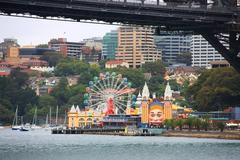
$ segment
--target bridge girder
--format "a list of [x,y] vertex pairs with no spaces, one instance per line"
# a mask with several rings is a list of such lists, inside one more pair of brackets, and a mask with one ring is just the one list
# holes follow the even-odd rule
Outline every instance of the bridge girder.
[[[148,5],[128,3],[99,0],[79,0],[75,1],[55,0],[0,0],[0,11],[8,14],[15,13],[19,13],[23,14],[27,13],[31,15],[37,15],[43,17],[49,17],[47,16],[70,18],[78,21],[82,19],[89,20],[97,20],[107,22],[118,22],[126,24],[132,24],[154,26],[164,26],[166,30],[179,31],[192,31],[201,34],[224,58],[230,62],[232,66],[240,72],[239,48],[240,44],[240,40],[239,36],[240,30],[240,9],[229,8],[213,9],[210,10],[206,8],[202,9],[190,8],[180,8],[172,6],[168,6]],[[229,34],[228,40],[229,48],[226,48],[218,37],[219,33]]]
[[[240,34],[237,32],[231,32],[227,35],[229,36],[224,36],[224,39],[226,40],[221,39],[218,35],[210,31],[205,31],[207,32],[199,32],[219,53],[240,73]],[[223,44],[227,44],[227,46],[225,45]]]

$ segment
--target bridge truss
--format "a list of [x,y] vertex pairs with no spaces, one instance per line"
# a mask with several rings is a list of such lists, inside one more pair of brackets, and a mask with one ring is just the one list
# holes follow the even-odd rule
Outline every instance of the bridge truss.
[[[157,27],[159,30],[191,32],[202,35],[236,70],[240,72],[240,9],[237,7],[221,7],[197,6],[185,6],[180,4],[168,5],[161,4],[158,0],[154,3],[141,3],[137,0],[0,0],[0,12],[5,15],[30,15],[39,18],[55,18],[76,21],[88,20],[106,22],[110,24],[117,22],[121,24],[132,24],[136,25]],[[228,47],[224,47],[223,42],[228,44]]]

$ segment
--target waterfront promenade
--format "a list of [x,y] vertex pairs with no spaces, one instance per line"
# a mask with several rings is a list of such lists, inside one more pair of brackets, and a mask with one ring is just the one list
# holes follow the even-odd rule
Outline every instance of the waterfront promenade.
[[230,131],[228,130],[223,132],[215,131],[167,131],[162,134],[162,136],[169,137],[183,137],[200,138],[206,138],[223,139],[231,139],[240,140],[240,131]]

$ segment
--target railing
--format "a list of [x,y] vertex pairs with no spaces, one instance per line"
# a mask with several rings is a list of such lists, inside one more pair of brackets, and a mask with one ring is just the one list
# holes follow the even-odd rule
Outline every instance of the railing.
[[[225,8],[236,8],[240,6],[240,0],[237,0],[237,4],[235,7],[231,6],[223,5],[219,5],[214,3],[214,0],[207,0],[207,4],[202,4],[196,0],[192,0],[192,3],[191,0],[185,0],[189,2],[171,2],[171,0],[168,0],[166,3],[165,0],[89,0],[87,1],[96,2],[100,2],[120,4],[130,5],[147,6],[161,6],[172,7],[189,8],[195,9],[197,8],[208,9]],[[80,0],[68,0],[71,4],[71,2],[75,3],[74,2],[82,1]],[[215,0],[217,1],[219,0]]]

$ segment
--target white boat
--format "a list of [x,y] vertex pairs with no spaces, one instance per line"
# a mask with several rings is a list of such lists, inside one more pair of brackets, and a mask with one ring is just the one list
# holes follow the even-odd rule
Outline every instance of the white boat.
[[31,128],[33,130],[37,129],[41,129],[42,127],[37,125],[37,109],[36,107],[34,114],[32,123]]
[[23,120],[23,116],[21,116],[21,124],[22,124],[20,128],[17,130],[22,131],[29,131],[30,129],[30,128],[24,125]]
[[12,130],[19,130],[21,127],[21,125],[18,125],[18,105],[15,112],[15,114],[12,125]]

